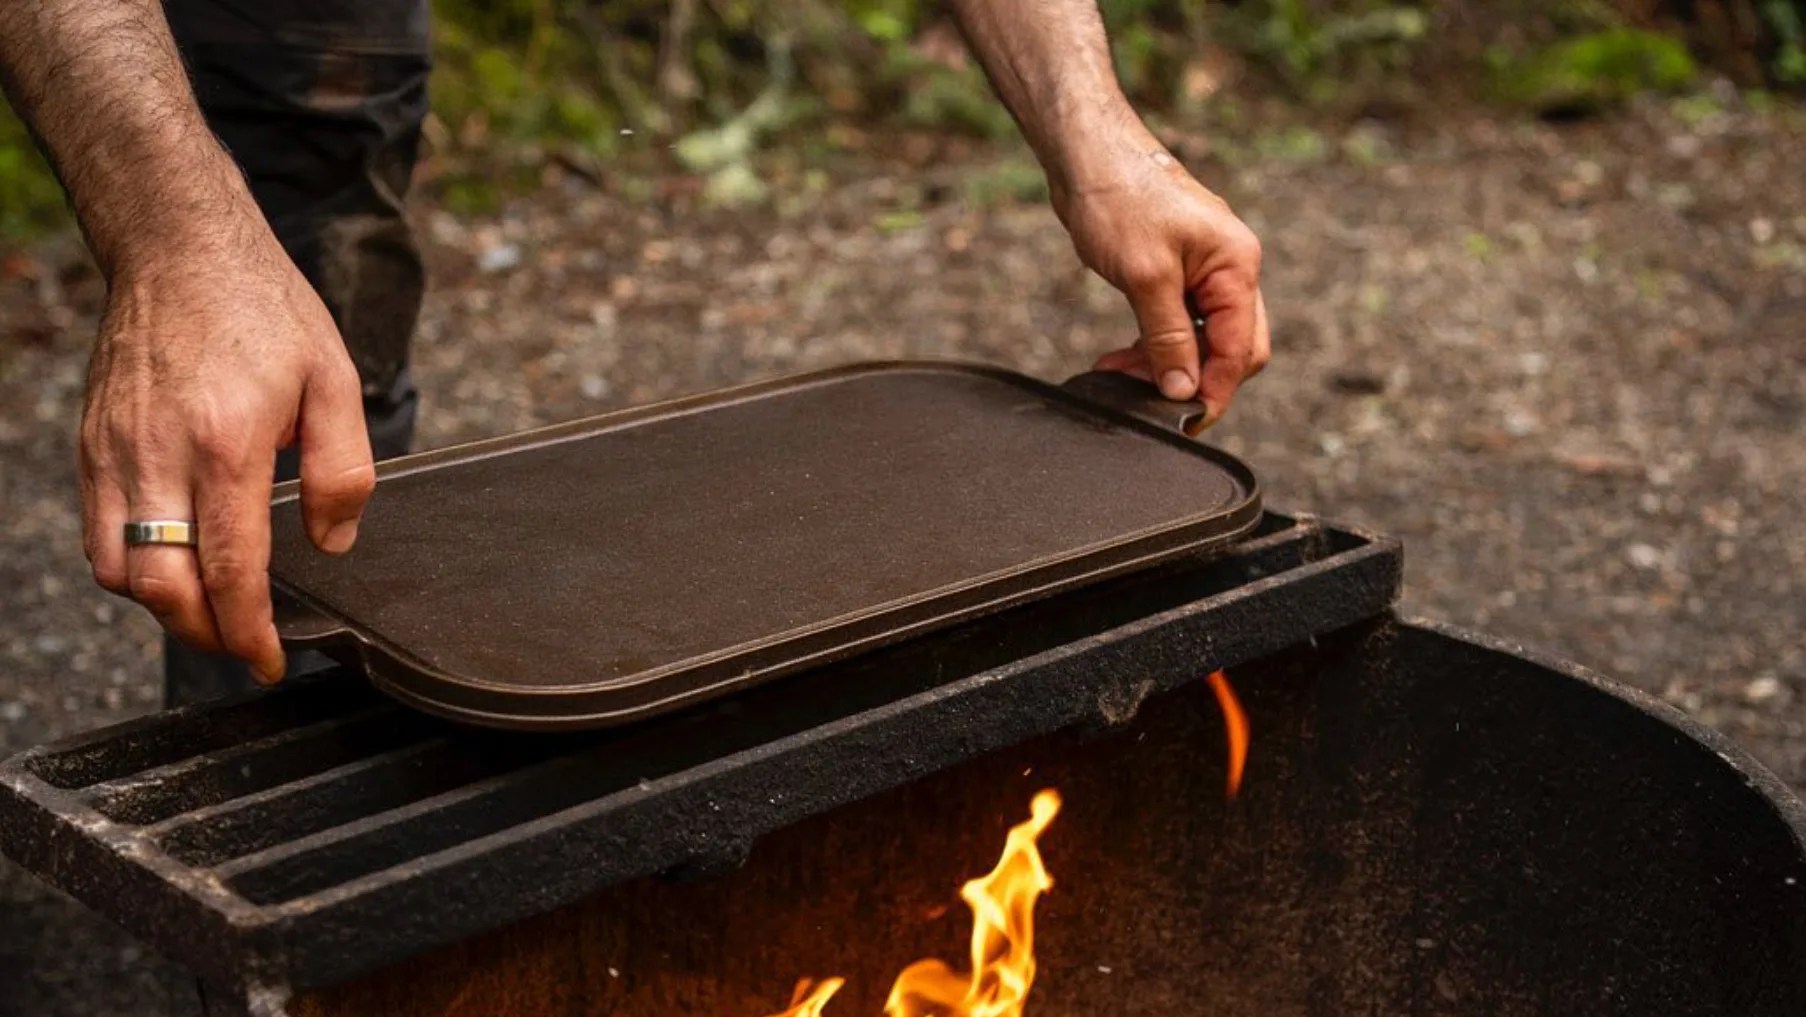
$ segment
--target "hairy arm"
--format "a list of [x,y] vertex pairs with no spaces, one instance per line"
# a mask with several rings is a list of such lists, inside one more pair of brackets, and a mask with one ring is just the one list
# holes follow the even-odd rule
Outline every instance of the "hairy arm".
[[1132,109],[1118,86],[1104,28],[1095,0],[954,0],[953,6],[964,33],[996,91],[1017,122],[1049,176],[1057,203],[1065,200],[1075,183],[1082,188],[1117,150],[1136,149],[1149,156],[1164,151]]
[[[1259,242],[1220,199],[1194,180],[1142,123],[1117,84],[1106,34],[1095,0],[952,0],[952,7],[970,45],[1046,171],[1055,210],[1068,227],[1081,260],[1125,293],[1137,317],[1140,335],[1135,345],[1105,356],[1098,365],[1156,380],[1167,397],[1202,400],[1209,422],[1219,418],[1240,383],[1262,369],[1270,353],[1264,305],[1258,288]],[[1197,315],[1207,319],[1201,336],[1193,321]]]
[[208,131],[192,93],[158,0],[10,0],[0,6],[0,82],[12,104],[40,140],[71,199],[95,257],[108,278],[136,267],[131,263],[178,244],[208,241],[211,232],[267,230],[235,165]]
[[[234,162],[208,130],[157,0],[0,0],[0,85],[41,142],[63,182],[110,291],[90,367],[79,445],[85,547],[99,584],[145,604],[171,632],[197,648],[235,653],[271,682],[285,670],[268,591],[269,501],[276,450],[299,440],[302,450],[302,504],[310,535],[323,550],[347,551],[374,481],[357,377],[330,315],[278,243]],[[192,519],[200,532],[200,547],[125,547],[126,520]]]

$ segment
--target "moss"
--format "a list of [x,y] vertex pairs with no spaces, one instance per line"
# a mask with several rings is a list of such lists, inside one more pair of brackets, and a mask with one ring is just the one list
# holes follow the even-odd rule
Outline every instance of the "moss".
[[1699,77],[1696,64],[1684,45],[1672,37],[1636,29],[1618,28],[1589,34],[1559,42],[1525,60],[1506,63],[1499,81],[1501,93],[1509,100],[1546,115],[1589,112],[1624,103],[1633,96],[1647,92],[1674,93],[1689,86]]

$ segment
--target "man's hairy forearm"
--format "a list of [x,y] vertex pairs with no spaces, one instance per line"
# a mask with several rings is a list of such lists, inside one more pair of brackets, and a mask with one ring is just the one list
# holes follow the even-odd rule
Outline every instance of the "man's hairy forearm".
[[110,276],[169,251],[233,239],[236,232],[265,229],[239,172],[208,130],[190,88],[158,0],[3,0],[0,4],[0,87],[40,140],[68,193],[97,260]]
[[966,37],[995,88],[1049,174],[1056,193],[1084,186],[1096,163],[1111,158],[1124,147],[1158,149],[1124,97],[1115,76],[1108,41],[1095,0],[952,0],[952,7]]

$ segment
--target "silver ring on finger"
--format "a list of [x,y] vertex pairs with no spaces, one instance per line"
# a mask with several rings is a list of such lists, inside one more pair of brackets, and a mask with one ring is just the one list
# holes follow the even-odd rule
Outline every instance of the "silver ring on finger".
[[191,521],[177,520],[148,520],[125,522],[124,527],[124,540],[128,547],[160,545],[196,547],[198,543],[198,528]]

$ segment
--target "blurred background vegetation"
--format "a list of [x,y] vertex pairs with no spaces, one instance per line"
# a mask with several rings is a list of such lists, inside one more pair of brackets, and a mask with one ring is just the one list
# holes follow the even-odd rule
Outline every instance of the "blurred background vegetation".
[[[427,187],[454,210],[478,210],[540,177],[547,165],[631,189],[650,174],[671,167],[703,177],[708,198],[727,203],[759,201],[767,188],[751,157],[780,146],[805,162],[913,130],[1001,139],[1011,130],[937,2],[903,0],[437,0],[437,65]],[[1230,132],[1248,94],[1338,116],[1453,102],[1499,106],[1541,116],[1584,116],[1648,93],[1687,93],[1707,78],[1725,80],[1753,94],[1806,88],[1806,0],[1101,0],[1124,85],[1150,119]],[[55,228],[67,218],[59,191],[18,123],[0,108],[0,240],[18,240]],[[1027,165],[1021,174],[987,178],[986,184],[1025,198],[1037,194],[1039,178]],[[1235,101],[1217,95],[1233,79]]]

